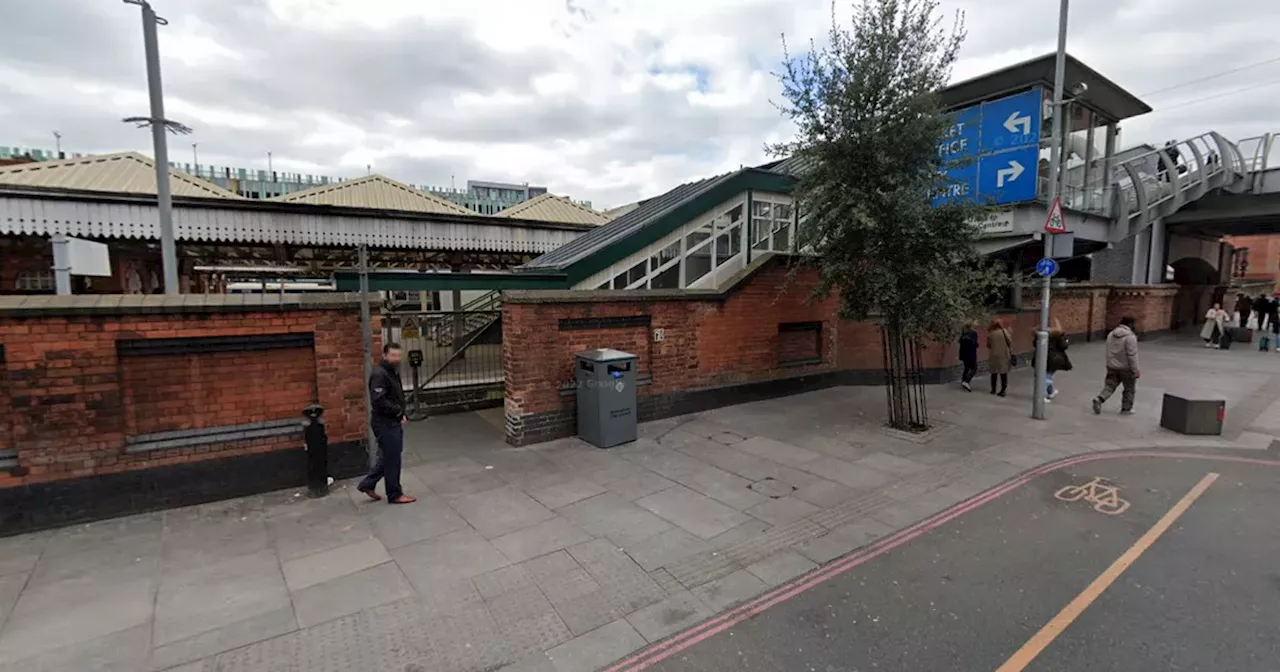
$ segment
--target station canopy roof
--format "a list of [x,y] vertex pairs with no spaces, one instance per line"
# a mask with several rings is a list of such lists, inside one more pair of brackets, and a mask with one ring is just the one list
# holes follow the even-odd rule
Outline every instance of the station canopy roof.
[[504,217],[528,220],[575,224],[600,225],[611,219],[603,213],[598,212],[564,197],[546,193],[514,205],[496,213],[496,217]]
[[[949,111],[1023,91],[1039,86],[1051,93],[1054,87],[1056,54],[1050,53],[1045,55],[981,75],[949,86],[941,91],[943,106]],[[1069,54],[1066,58],[1064,97],[1070,97],[1070,88],[1076,84],[1085,84],[1088,90],[1077,102],[1093,110],[1109,121],[1119,121],[1151,112],[1152,108],[1137,97]]]
[[268,200],[282,202],[303,203],[394,211],[436,214],[471,215],[477,214],[451,202],[382,175],[375,174],[350,180],[318,186],[305,190],[282,195]]
[[[149,158],[135,152],[116,153],[81,157],[62,160],[29,162],[0,167],[0,185],[8,185],[70,191],[99,192],[155,196],[157,192],[155,163]],[[181,171],[169,168],[171,192],[174,196],[236,200],[245,200],[239,195]]]

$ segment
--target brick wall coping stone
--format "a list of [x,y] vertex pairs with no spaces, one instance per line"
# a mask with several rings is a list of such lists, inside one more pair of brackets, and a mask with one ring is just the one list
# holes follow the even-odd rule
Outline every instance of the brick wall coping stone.
[[247,312],[307,310],[341,310],[359,307],[359,293],[327,293],[323,294],[192,294],[174,296],[158,295],[140,295],[0,296],[0,318],[92,316],[154,314],[232,313]]
[[1120,296],[1173,295],[1178,293],[1180,286],[1173,284],[1163,284],[1161,285],[1112,285],[1112,291]]

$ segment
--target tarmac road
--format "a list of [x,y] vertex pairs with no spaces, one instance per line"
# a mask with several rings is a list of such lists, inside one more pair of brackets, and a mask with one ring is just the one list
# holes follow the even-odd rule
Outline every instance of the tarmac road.
[[[637,654],[608,670],[787,672],[849,672],[875,670],[945,671],[1214,670],[1274,672],[1280,666],[1280,462],[1260,452],[1253,462],[1165,457],[1111,456],[1044,473],[980,505],[962,504],[952,520],[875,542],[886,548],[865,547],[759,599]],[[1090,481],[1102,476],[1119,489],[1111,502],[1101,490],[1090,496],[1108,510],[1129,506],[1119,513],[1100,513],[1089,500],[1063,501],[1055,493]]]

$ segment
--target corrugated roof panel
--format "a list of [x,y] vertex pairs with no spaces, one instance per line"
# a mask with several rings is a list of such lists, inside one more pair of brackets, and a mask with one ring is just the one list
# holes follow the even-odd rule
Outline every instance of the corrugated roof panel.
[[[149,158],[134,152],[124,152],[63,160],[25,163],[0,167],[0,183],[45,188],[153,195],[157,193],[154,162]],[[242,199],[239,195],[178,170],[169,168],[171,192],[174,196],[228,199]]]
[[567,198],[547,193],[509,207],[499,212],[495,216],[537,221],[597,225],[603,224],[610,219],[603,214],[573,202]]
[[681,185],[660,196],[642,202],[634,209],[550,252],[530,261],[520,268],[564,268],[641,230],[681,204],[736,174],[727,174]]
[[644,201],[636,201],[638,202],[629,203],[609,209],[604,212],[605,216],[611,219],[615,219],[636,209]]
[[314,187],[310,189],[286,194],[269,200],[409,212],[473,215],[477,214],[453,203],[384,176],[375,174],[347,181]]

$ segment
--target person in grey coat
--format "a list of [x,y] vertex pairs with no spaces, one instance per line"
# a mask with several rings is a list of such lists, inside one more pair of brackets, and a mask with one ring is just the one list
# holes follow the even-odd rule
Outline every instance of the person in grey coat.
[[1126,316],[1121,319],[1120,324],[1108,335],[1106,345],[1106,376],[1103,390],[1092,402],[1092,409],[1095,414],[1101,414],[1102,405],[1114,394],[1117,387],[1123,386],[1121,409],[1121,415],[1132,415],[1136,392],[1136,382],[1141,376],[1139,366],[1137,337],[1134,329],[1136,322],[1133,317]]

